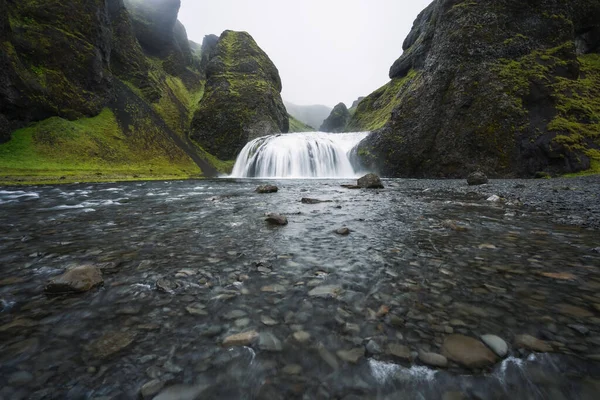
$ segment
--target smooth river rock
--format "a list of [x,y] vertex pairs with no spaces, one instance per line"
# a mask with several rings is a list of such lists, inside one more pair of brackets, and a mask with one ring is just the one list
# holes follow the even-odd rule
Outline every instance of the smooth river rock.
[[225,347],[244,346],[248,346],[254,342],[259,336],[259,335],[256,331],[252,330],[253,331],[249,331],[237,334],[231,335],[225,338],[223,342],[223,346]]
[[79,293],[88,291],[104,283],[102,275],[99,269],[91,265],[83,265],[68,270],[61,275],[53,278],[46,284],[45,291],[49,293]]
[[441,368],[446,368],[448,364],[448,360],[445,356],[435,353],[430,352],[420,351],[418,355],[420,361],[425,364],[429,366]]
[[462,335],[455,334],[446,337],[442,347],[442,354],[449,359],[465,367],[474,369],[487,367],[493,365],[498,361],[498,357],[480,341],[476,339]]
[[110,332],[105,334],[90,345],[89,348],[90,353],[96,358],[102,359],[106,359],[131,345],[137,336],[135,332],[129,332]]
[[267,213],[265,221],[272,225],[276,225],[283,226],[287,225],[288,223],[287,217],[284,216],[276,213]]
[[515,347],[520,348],[524,348],[532,351],[541,352],[551,352],[553,349],[551,345],[544,341],[536,338],[530,335],[524,334],[516,336],[514,341]]
[[481,336],[481,341],[485,344],[500,357],[503,358],[508,354],[508,346],[506,342],[502,339],[495,335],[488,334]]

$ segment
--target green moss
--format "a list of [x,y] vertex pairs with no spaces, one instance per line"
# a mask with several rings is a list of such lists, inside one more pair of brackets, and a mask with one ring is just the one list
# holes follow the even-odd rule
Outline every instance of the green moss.
[[405,86],[413,84],[417,81],[420,75],[412,69],[404,78],[394,79],[361,101],[348,124],[347,131],[372,131],[382,128],[390,119],[392,111],[403,101],[407,100],[409,90],[405,90]]

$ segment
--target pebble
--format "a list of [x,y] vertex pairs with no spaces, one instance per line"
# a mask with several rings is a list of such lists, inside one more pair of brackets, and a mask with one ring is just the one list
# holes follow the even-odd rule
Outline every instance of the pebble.
[[259,336],[258,346],[261,350],[275,352],[279,352],[283,350],[282,342],[273,334],[269,332],[262,332]]
[[515,347],[520,348],[524,348],[532,351],[541,352],[550,352],[553,350],[551,345],[546,342],[529,335],[523,334],[524,335],[519,335],[515,337]]
[[110,332],[103,335],[103,336],[91,343],[89,350],[92,355],[97,358],[102,359],[108,358],[131,345],[136,337],[136,332]]
[[506,342],[498,336],[490,334],[488,334],[481,336],[481,340],[495,353],[502,358],[506,357],[508,353],[508,346]]
[[155,379],[146,383],[141,387],[140,391],[140,395],[141,395],[143,399],[149,399],[153,396],[157,394],[164,386],[164,382],[160,381],[162,380]]
[[300,343],[305,343],[310,340],[311,336],[308,332],[302,331],[296,331],[298,332],[294,332],[293,335],[294,339]]
[[418,357],[420,361],[427,365],[440,368],[446,368],[448,364],[448,360],[445,356],[435,353],[427,352],[423,351],[419,351]]
[[586,327],[582,325],[575,324],[571,324],[567,326],[574,330],[582,335],[586,335],[589,333],[589,329]]
[[264,325],[269,326],[274,326],[279,324],[277,321],[270,317],[265,315],[261,316],[261,321]]
[[362,347],[359,348],[355,348],[350,350],[340,350],[336,352],[339,358],[346,362],[355,364],[359,362],[364,356],[366,350]]
[[295,364],[290,364],[285,366],[282,370],[283,373],[289,375],[297,375],[301,374],[303,369],[302,366]]
[[342,236],[346,236],[350,234],[351,232],[351,230],[350,229],[346,227],[343,227],[336,230],[335,233]]
[[241,333],[228,336],[223,341],[222,345],[225,347],[244,346],[248,346],[254,342],[259,336],[258,332],[253,330]]
[[309,292],[309,296],[314,297],[336,297],[340,294],[342,290],[340,286],[334,285],[327,285],[325,286],[320,286],[316,287]]
[[388,351],[387,349],[388,354],[392,355],[403,360],[407,361],[411,359],[411,353],[410,349],[406,346],[399,344],[394,343],[390,343],[388,346]]

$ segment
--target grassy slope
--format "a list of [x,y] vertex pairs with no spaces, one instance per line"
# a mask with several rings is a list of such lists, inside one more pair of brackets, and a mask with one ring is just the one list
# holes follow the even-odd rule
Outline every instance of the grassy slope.
[[57,117],[50,118],[15,132],[11,141],[0,146],[0,183],[45,183],[77,181],[88,181],[179,178],[197,176],[202,172],[188,157],[169,158],[159,147],[145,146],[132,135],[128,136],[123,133],[118,124],[113,113],[105,108],[99,116],[70,121]]
[[411,71],[406,77],[398,79],[394,79],[368,96],[360,102],[356,109],[351,109],[351,118],[346,128],[346,131],[373,131],[382,128],[390,119],[392,110],[398,106],[402,100],[401,92],[404,87],[412,82],[417,75],[416,71]]
[[293,117],[293,116],[289,115],[289,122],[290,120],[289,129],[289,133],[300,132],[313,132],[316,130],[315,129],[300,121]]

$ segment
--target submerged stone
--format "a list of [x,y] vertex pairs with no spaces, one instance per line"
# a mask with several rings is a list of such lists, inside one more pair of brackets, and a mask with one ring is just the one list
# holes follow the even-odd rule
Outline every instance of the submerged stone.
[[45,291],[49,293],[67,293],[72,292],[79,293],[88,291],[104,283],[103,278],[99,269],[91,265],[83,265],[66,271],[65,273],[57,277],[53,278],[46,284]]

